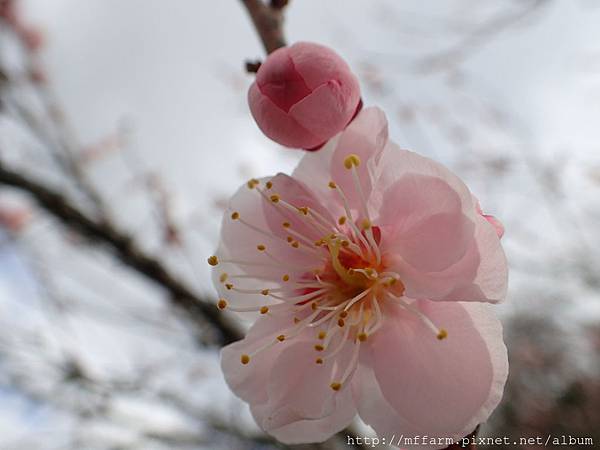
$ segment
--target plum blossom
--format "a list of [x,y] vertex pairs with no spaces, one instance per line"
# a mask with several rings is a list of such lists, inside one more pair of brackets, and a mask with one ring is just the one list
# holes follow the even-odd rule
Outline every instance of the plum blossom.
[[251,86],[248,93],[248,99],[250,110],[260,129],[271,139],[285,146],[308,149],[320,148],[323,144],[339,132],[352,120],[360,106],[360,92],[358,80],[343,59],[329,48],[315,43],[300,42],[291,46],[280,48],[271,54],[258,70],[255,82]]
[[434,161],[399,147],[388,139],[387,122],[382,110],[370,107],[359,113],[352,123],[317,152],[306,153],[291,177],[281,173],[265,179],[252,179],[234,195],[222,223],[222,237],[216,254],[209,258],[220,299],[217,307],[252,315],[256,320],[244,339],[222,349],[222,367],[227,383],[236,395],[248,403],[258,424],[275,438],[289,444],[322,441],[346,427],[357,414],[380,435],[462,438],[490,416],[501,398],[508,371],[507,356],[501,326],[488,305],[505,299],[507,287],[507,265],[500,241],[501,226],[497,220],[483,216],[477,200],[458,177]]

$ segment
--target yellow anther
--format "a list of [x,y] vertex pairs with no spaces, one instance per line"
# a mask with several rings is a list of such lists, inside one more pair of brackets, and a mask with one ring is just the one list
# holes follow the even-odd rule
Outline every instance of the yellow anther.
[[340,318],[346,318],[348,316],[348,312],[346,311],[342,311],[339,315]]
[[273,185],[274,184],[270,181],[266,182],[266,187],[267,189],[271,189]]
[[313,311],[317,310],[318,305],[316,304],[318,303],[314,302],[311,304],[311,308]]
[[229,283],[227,283],[226,285],[225,283],[225,287],[229,290],[233,289],[233,284]]
[[332,189],[336,189],[337,187],[336,183],[334,181],[330,181],[328,184],[328,186]]
[[295,248],[299,248],[299,242],[297,241],[295,241],[291,243],[291,246]]
[[318,334],[318,339],[325,339],[326,335],[327,335],[325,331],[320,331]]
[[315,350],[321,352],[319,351],[323,351],[325,349],[323,345],[319,344],[316,344],[314,347]]
[[362,332],[360,333],[359,333],[357,337],[360,342],[363,342],[367,340],[368,335],[366,333]]
[[342,319],[340,318],[337,323],[339,327],[344,327],[345,323],[344,319]]
[[262,244],[258,244],[260,245],[257,245],[257,250],[261,251],[261,252],[266,250],[266,246]]
[[286,339],[285,336],[286,335],[279,335],[278,337],[277,335],[277,339],[279,342],[283,342]]
[[250,361],[250,356],[246,354],[242,354],[240,358],[241,363],[245,365],[249,363]]
[[274,203],[278,203],[280,200],[280,196],[276,194],[274,194],[270,196],[270,200]]
[[261,294],[265,296],[269,295],[269,291],[270,293],[269,289],[263,289],[261,292]]
[[248,188],[251,189],[252,189],[259,184],[260,184],[259,180],[258,180],[254,178],[252,179],[250,179],[247,183]]
[[234,220],[238,220],[240,216],[239,212],[235,211],[231,214],[231,219]]
[[261,314],[265,314],[268,313],[269,309],[267,306],[264,306],[260,308],[260,312]]
[[341,246],[345,248],[349,246],[350,244],[350,242],[346,240],[342,240],[341,242]]
[[224,299],[219,299],[218,303],[217,301],[217,306],[220,310],[224,310],[227,306],[228,304],[226,300]]
[[222,273],[219,278],[219,280],[222,284],[223,283],[227,280],[228,276],[228,274],[226,273]]
[[298,211],[304,215],[308,215],[309,211],[309,208],[305,206],[301,207],[297,207]]
[[349,154],[344,160],[344,167],[349,170],[353,167],[358,167],[360,164],[360,158],[355,154]]
[[372,225],[370,221],[369,220],[365,218],[362,222],[362,227],[365,231],[366,230],[370,229]]
[[370,277],[374,276],[375,270],[369,267],[365,269],[364,270],[366,275]]
[[287,240],[288,243],[292,243],[294,240],[295,239],[291,236],[287,236],[286,240]]
[[285,228],[287,228],[291,227],[291,224],[288,222],[283,222],[282,226]]
[[346,223],[347,219],[347,217],[345,216],[341,216],[338,220],[338,224],[340,225],[344,225]]
[[296,317],[294,317],[293,320],[294,324],[296,324],[300,322],[300,319]]
[[332,382],[330,385],[331,389],[333,389],[335,391],[339,391],[341,389],[342,385],[341,383],[337,382]]
[[282,279],[285,283],[286,282],[290,280],[290,276],[288,274],[284,274],[282,277]]
[[442,340],[446,338],[448,336],[448,332],[444,329],[443,328],[438,332],[437,337],[438,340]]
[[327,237],[332,240],[336,238],[336,234],[334,233],[332,233]]
[[323,360],[322,358],[318,358],[315,360],[316,364],[323,364]]
[[315,246],[319,247],[325,244],[325,241],[322,239],[315,241],[314,244]]
[[214,266],[218,265],[219,262],[217,256],[213,255],[207,259],[208,264],[212,266]]

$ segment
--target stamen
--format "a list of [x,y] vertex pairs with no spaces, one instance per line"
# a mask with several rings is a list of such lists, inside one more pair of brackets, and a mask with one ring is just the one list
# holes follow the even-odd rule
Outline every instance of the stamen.
[[370,287],[359,294],[350,300],[346,306],[345,305],[344,311],[348,311],[351,307],[367,295],[369,294],[369,293],[373,288],[374,287]]
[[235,211],[231,214],[231,219],[234,220],[238,220],[240,216],[239,212]]
[[246,354],[242,354],[240,358],[241,363],[245,365],[249,363],[250,361],[250,356]]
[[330,359],[332,358],[342,351],[345,345],[347,344],[349,333],[352,327],[349,326],[344,328],[344,334],[341,336],[340,341],[337,347],[330,353],[324,356],[324,359]]
[[339,391],[341,389],[342,385],[340,382],[332,382],[330,385],[331,389],[333,389],[335,391]]
[[219,261],[217,256],[213,255],[207,259],[208,264],[212,266],[214,266],[218,265]]
[[344,164],[345,168],[349,170],[360,165],[361,162],[359,157],[355,154],[349,154],[344,160]]
[[224,299],[219,299],[217,306],[220,310],[224,310],[227,306],[228,304],[226,300]]
[[253,188],[260,184],[260,182],[258,179],[252,178],[247,183],[247,187],[250,189],[255,189]]
[[311,300],[322,295],[328,291],[328,289],[324,288],[319,290],[302,295],[293,297],[281,297],[270,293],[271,297],[275,298],[289,302],[299,303],[300,302]]
[[344,384],[345,382],[350,376],[355,369],[356,369],[360,352],[359,353],[360,347],[360,341],[355,343],[351,359],[340,381],[341,384]]
[[388,292],[388,296],[393,299],[398,301],[402,307],[411,312],[420,318],[423,322],[436,336],[438,340],[444,340],[448,335],[448,331],[442,328],[438,328],[427,316],[412,303],[407,302],[407,301]]
[[219,278],[219,280],[222,284],[223,283],[227,280],[228,276],[228,274],[226,273],[222,273]]

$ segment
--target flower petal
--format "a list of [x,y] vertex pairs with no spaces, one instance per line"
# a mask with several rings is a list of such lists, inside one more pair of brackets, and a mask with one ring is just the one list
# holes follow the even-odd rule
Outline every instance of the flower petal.
[[355,417],[356,411],[352,397],[352,390],[347,386],[336,392],[330,386],[331,382],[341,375],[340,372],[350,360],[351,343],[336,358],[329,360],[325,359],[322,364],[316,364],[315,360],[319,355],[313,347],[315,340],[299,340],[295,337],[271,368],[267,386],[268,398],[267,404],[254,409],[255,416],[264,429],[286,443],[314,442],[320,432],[320,440],[326,439],[347,425]]
[[337,193],[328,187],[328,183],[333,180],[341,187],[347,197],[352,209],[356,211],[360,210],[360,197],[355,188],[351,171],[345,168],[344,161],[349,154],[357,154],[362,163],[357,167],[361,187],[367,200],[370,196],[374,180],[377,176],[380,166],[379,161],[388,137],[387,121],[384,114],[378,107],[364,108],[345,129],[321,149],[315,152],[306,153],[295,170],[292,176],[308,185],[328,207],[332,212],[341,210],[341,202]]
[[[307,238],[304,242],[314,249],[314,242],[325,235],[322,226],[316,225],[313,212],[317,214],[333,227],[335,225],[335,221],[319,199],[305,184],[283,173],[279,173],[275,177],[271,178],[272,188],[268,191],[268,195],[276,194],[281,199],[281,203],[265,202],[263,208],[266,219],[273,234],[285,240],[291,231],[298,233]],[[307,207],[311,212],[304,214],[297,210],[291,211],[282,204],[283,201],[295,208]],[[290,224],[289,228],[282,227],[283,222]],[[296,257],[297,251],[290,254],[291,257]]]
[[[399,423],[397,432],[402,433],[407,423],[412,426],[411,432],[426,431],[428,435],[461,438],[473,430],[476,425],[485,421],[500,401],[508,371],[507,352],[502,340],[502,331],[500,323],[491,313],[489,305],[447,302],[439,303],[422,300],[414,304],[438,326],[448,329],[448,337],[440,342],[431,331],[416,315],[394,306],[388,306],[386,324],[370,340],[374,373],[381,390],[382,396],[403,420]],[[388,429],[391,424],[371,406],[361,411],[362,417],[375,428]]]
[[305,148],[309,148],[322,144],[322,139],[318,137],[302,126],[292,117],[278,106],[270,99],[261,92],[255,81],[251,86],[248,92],[248,101],[252,115],[256,118],[256,122],[263,133],[273,140],[287,147]]
[[272,340],[291,324],[293,319],[291,315],[282,315],[280,316],[267,316],[259,317],[243,339],[224,347],[221,351],[221,366],[227,383],[233,392],[243,400],[252,404],[256,403],[260,404],[267,401],[267,389],[265,381],[268,377],[275,361],[284,348],[283,343],[277,343],[272,347],[253,356],[248,364],[242,364],[240,359],[243,354],[249,355],[254,351]]
[[358,100],[358,90],[354,99],[348,100],[352,92],[348,92],[347,86],[342,85],[335,80],[331,80],[315,89],[312,93],[301,100],[292,106],[289,112],[290,116],[296,120],[300,125],[325,141],[329,139],[332,135],[332,131],[337,132],[343,129],[348,123],[354,114]]
[[478,301],[496,303],[505,299],[508,285],[508,266],[504,252],[495,229],[484,217],[477,215],[475,219],[475,229],[474,236],[465,254],[461,260],[444,271],[436,272],[419,272],[406,265],[394,268],[400,273],[406,288],[406,295],[412,298],[427,298],[433,300],[456,301]]
[[402,258],[404,262],[420,272],[437,272],[445,269],[459,261],[465,254],[473,238],[474,224],[471,218],[464,213],[460,196],[446,181],[438,177],[413,173],[406,173],[385,191],[381,212],[377,222],[384,230],[384,244],[385,252]]

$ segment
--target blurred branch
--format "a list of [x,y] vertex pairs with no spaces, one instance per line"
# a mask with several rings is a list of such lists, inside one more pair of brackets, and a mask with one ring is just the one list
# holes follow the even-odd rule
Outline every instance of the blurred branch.
[[196,294],[180,280],[170,273],[159,260],[144,252],[134,241],[131,237],[107,221],[98,221],[91,218],[72,205],[63,195],[44,185],[8,168],[0,161],[0,183],[26,192],[32,196],[41,207],[57,218],[66,226],[94,242],[108,246],[123,263],[164,288],[170,295],[170,299],[173,304],[185,310],[199,323],[203,325],[212,324],[218,331],[218,341],[222,344],[227,344],[241,338],[239,331],[214,307]]
[[531,0],[518,9],[504,14],[501,14],[482,24],[470,33],[465,36],[462,40],[448,49],[438,54],[424,57],[417,65],[417,70],[426,73],[430,73],[453,68],[461,63],[468,55],[472,51],[484,45],[499,34],[506,31],[527,18],[533,13],[546,6],[552,2],[543,0]]
[[241,0],[251,18],[255,28],[262,42],[266,52],[269,54],[277,49],[286,45],[283,30],[283,8],[287,5],[288,1],[272,1],[269,5],[261,0]]

